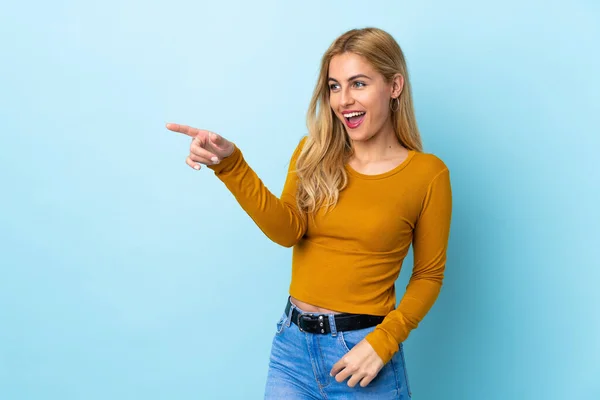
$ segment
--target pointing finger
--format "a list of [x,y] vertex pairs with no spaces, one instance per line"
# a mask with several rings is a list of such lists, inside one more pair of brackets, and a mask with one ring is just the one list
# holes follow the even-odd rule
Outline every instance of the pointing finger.
[[196,137],[201,130],[185,125],[176,124],[172,123],[166,123],[166,128],[172,131],[182,133],[187,135],[191,137]]

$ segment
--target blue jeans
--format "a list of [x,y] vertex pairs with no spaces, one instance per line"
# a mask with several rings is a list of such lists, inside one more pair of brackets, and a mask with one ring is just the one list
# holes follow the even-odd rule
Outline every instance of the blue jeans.
[[380,400],[395,399],[410,400],[411,395],[406,368],[402,342],[399,350],[389,362],[385,364],[376,377],[363,389],[358,382],[353,388],[347,385],[349,378],[339,383],[329,374],[334,364],[346,354],[370,332],[374,330],[375,326],[357,330],[336,332],[333,314],[328,314],[332,333],[325,334],[315,334],[300,331],[297,325],[291,322],[291,314],[294,307],[300,312],[305,312],[293,304],[287,315],[283,314],[278,321],[272,344],[264,398],[268,400],[343,399],[376,399]]

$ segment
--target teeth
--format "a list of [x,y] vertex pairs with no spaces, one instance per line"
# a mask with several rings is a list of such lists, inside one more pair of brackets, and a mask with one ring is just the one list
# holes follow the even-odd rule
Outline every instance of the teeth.
[[352,112],[354,113],[344,114],[343,113],[344,117],[348,118],[361,115],[365,114],[365,112]]

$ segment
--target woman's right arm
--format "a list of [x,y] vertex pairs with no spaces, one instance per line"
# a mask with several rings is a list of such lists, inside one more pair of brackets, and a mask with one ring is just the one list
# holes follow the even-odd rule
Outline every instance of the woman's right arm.
[[276,197],[264,184],[254,171],[246,162],[240,149],[236,146],[231,154],[216,164],[207,165],[226,186],[234,196],[241,206],[266,236],[276,243],[286,247],[291,247],[298,242],[305,233],[307,228],[307,220],[306,215],[298,210],[296,203],[296,197],[297,177],[295,172],[296,162],[307,137],[303,137],[291,157],[286,179],[280,198]]

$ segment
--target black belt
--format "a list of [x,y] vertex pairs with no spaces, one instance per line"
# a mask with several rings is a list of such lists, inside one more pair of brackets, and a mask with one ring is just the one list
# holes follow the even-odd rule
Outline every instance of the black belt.
[[[329,318],[327,314],[309,313],[300,313],[297,308],[294,308],[291,317],[291,321],[297,325],[302,332],[317,333],[325,334],[331,332],[329,322]],[[362,314],[341,313],[334,316],[336,331],[345,331],[356,330],[374,326],[382,322],[385,317],[381,316]],[[288,315],[292,304],[289,297],[287,303],[284,314]]]

